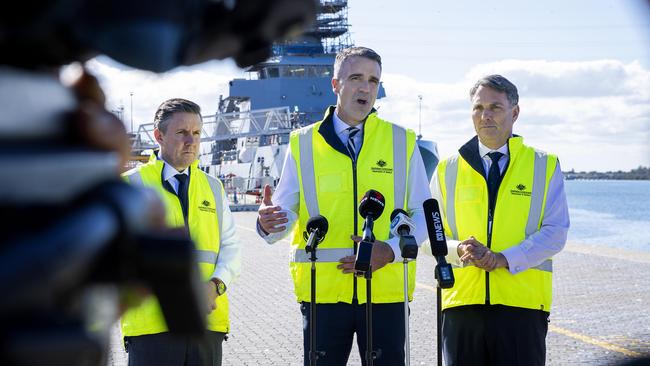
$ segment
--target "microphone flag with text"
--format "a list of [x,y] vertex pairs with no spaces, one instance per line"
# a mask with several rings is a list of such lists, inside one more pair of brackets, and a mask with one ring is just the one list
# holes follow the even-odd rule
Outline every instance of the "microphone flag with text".
[[448,252],[444,230],[438,202],[436,199],[431,198],[424,201],[423,206],[432,255],[435,257],[437,264],[435,271],[435,277],[438,281],[439,288],[452,288],[455,282],[451,265],[447,262],[445,257]]
[[399,245],[401,252],[401,258],[414,259],[417,257],[418,247],[415,237],[410,233],[415,231],[415,224],[406,211],[398,208],[391,213],[391,222],[390,231],[392,235],[400,238]]
[[373,232],[374,221],[378,219],[383,212],[385,205],[385,198],[380,192],[371,189],[366,192],[362,198],[359,205],[359,213],[365,220],[363,228],[363,236],[358,248],[357,255],[355,262],[355,270],[359,272],[368,272],[370,269],[370,263],[372,252],[372,244],[375,238]]
[[308,220],[306,226],[306,231],[302,233],[304,238],[307,242],[305,249],[307,253],[313,251],[316,247],[324,238],[328,230],[328,222],[326,218],[322,215],[318,215],[313,217]]

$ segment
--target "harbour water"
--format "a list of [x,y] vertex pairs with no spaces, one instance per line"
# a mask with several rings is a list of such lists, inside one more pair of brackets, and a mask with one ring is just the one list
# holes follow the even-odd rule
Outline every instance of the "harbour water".
[[567,180],[565,186],[569,207],[571,223],[568,241],[596,246],[604,246],[637,251],[650,252],[650,181],[600,180]]

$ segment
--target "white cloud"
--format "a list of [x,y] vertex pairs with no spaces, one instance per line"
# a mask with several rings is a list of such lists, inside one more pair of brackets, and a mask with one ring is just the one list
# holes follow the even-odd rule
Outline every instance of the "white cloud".
[[128,129],[130,124],[131,92],[133,92],[133,121],[135,130],[139,124],[152,122],[157,107],[165,100],[178,97],[192,100],[201,106],[204,115],[214,114],[218,107],[219,95],[228,96],[228,82],[235,77],[242,77],[242,73],[227,63],[215,61],[189,67],[178,68],[166,73],[158,74],[141,70],[131,69],[115,63],[109,59],[102,57],[88,62],[87,66],[90,72],[97,76],[107,97],[107,109],[114,110],[124,106],[124,121]]
[[426,83],[399,75],[383,75],[388,97],[377,102],[384,117],[418,131],[418,95],[422,95],[422,129],[424,137],[436,141],[443,157],[455,153],[462,144],[475,134],[470,115],[468,91],[481,76],[493,73],[503,74],[519,88],[521,113],[513,131],[523,136],[528,143],[536,147],[559,155],[564,169],[591,170],[627,170],[642,165],[650,166],[650,70],[646,70],[637,62],[625,63],[614,60],[579,62],[564,62],[505,60],[500,62],[475,66],[460,82],[450,84]]
[[[452,154],[475,133],[471,121],[468,91],[477,79],[487,74],[498,73],[507,77],[519,87],[521,112],[520,117],[515,125],[514,132],[523,136],[530,145],[559,155],[564,170],[628,170],[641,165],[650,166],[650,70],[644,68],[637,62],[626,63],[615,60],[605,60],[581,62],[553,62],[541,60],[504,60],[499,62],[478,65],[468,71],[462,79],[452,83],[431,83],[396,74],[383,74],[383,80],[387,97],[377,101],[380,114],[387,119],[418,131],[419,103],[418,95],[422,96],[422,131],[425,138],[436,141],[443,158]],[[217,107],[219,95],[227,96],[228,82],[235,77],[243,77],[243,73],[231,64],[220,62],[211,62],[189,68],[181,68],[161,75],[125,68],[105,58],[91,60],[88,65],[91,71],[98,76],[107,96],[109,110],[123,105],[125,109],[124,119],[128,126],[130,119],[130,103],[129,92],[133,91],[133,112],[135,124],[151,122],[156,108],[164,100],[174,97],[183,97],[199,103],[206,114],[213,114]]]

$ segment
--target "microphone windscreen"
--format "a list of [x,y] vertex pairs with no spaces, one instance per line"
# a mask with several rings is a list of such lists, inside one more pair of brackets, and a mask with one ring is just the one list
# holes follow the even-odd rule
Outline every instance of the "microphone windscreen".
[[444,231],[442,220],[439,207],[437,200],[430,198],[423,202],[423,207],[432,254],[434,257],[445,256],[449,253],[448,252]]
[[366,192],[362,198],[359,205],[359,212],[362,217],[365,218],[369,215],[373,220],[377,220],[383,212],[385,205],[385,199],[383,195],[379,192],[371,189]]
[[395,208],[391,214],[390,218],[391,222],[395,219],[395,217],[401,213],[407,216],[409,216],[407,212],[406,211],[402,209],[396,208],[396,210]]
[[313,232],[314,230],[318,229],[320,234],[323,235],[327,233],[328,229],[328,222],[327,220],[324,216],[320,215],[316,215],[318,216],[311,217],[307,222],[306,227],[306,231],[309,233]]

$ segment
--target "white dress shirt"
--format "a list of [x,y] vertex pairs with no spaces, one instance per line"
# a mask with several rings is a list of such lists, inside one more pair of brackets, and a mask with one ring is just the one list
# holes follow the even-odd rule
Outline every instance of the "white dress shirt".
[[[562,250],[566,242],[570,224],[567,201],[564,189],[564,180],[559,161],[550,180],[541,228],[520,243],[501,252],[505,257],[508,263],[508,269],[513,275],[529,268],[537,266]],[[498,151],[504,154],[498,162],[501,174],[509,161],[509,153],[507,143],[497,150],[492,150],[484,145],[479,141],[479,148],[486,176],[492,163],[491,159],[487,154],[493,151]],[[448,240],[449,253],[448,258],[449,262],[462,267],[457,252],[458,240]],[[441,202],[442,197],[437,172],[435,172],[431,184],[431,191],[434,198]],[[439,205],[443,215],[445,215],[445,205]],[[469,238],[460,238],[464,240]]]
[[[272,198],[273,204],[281,207],[283,212],[286,212],[288,221],[285,225],[285,230],[277,233],[264,234],[258,222],[257,229],[258,233],[270,244],[272,244],[288,235],[292,230],[297,221],[298,216],[300,188],[296,163],[289,146],[287,151],[281,176]],[[405,209],[410,215],[416,226],[413,235],[420,246],[426,239],[428,235],[422,205],[425,200],[431,197],[423,161],[416,145],[409,164],[410,168],[407,183],[407,205]],[[345,130],[350,127],[338,117],[335,112],[333,119],[335,131],[345,146],[347,143],[349,132]],[[392,249],[395,255],[394,261],[402,261],[401,252],[399,245],[399,236],[384,240]],[[362,147],[364,128],[364,123],[354,126],[361,129],[354,137],[357,154]],[[390,215],[390,212],[384,212],[383,215]]]
[[[220,234],[220,246],[215,270],[212,275],[212,278],[217,278],[223,282],[228,288],[233,281],[239,276],[241,267],[241,245],[235,229],[235,225],[233,217],[229,207],[229,203],[224,191],[222,191],[222,205],[223,209],[222,222],[222,230]],[[175,177],[176,174],[185,174],[189,175],[189,167],[182,172],[179,172],[173,167],[162,159],[164,163],[162,175],[164,180],[168,181],[177,194],[179,182]]]

